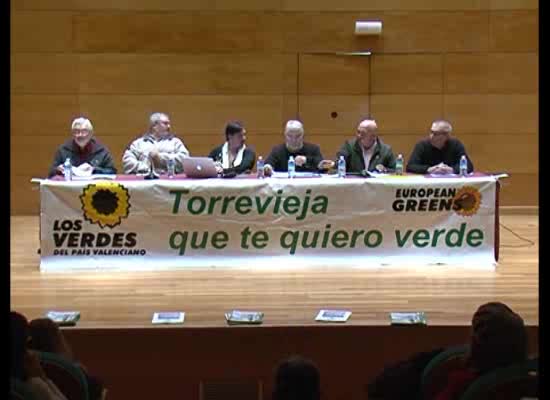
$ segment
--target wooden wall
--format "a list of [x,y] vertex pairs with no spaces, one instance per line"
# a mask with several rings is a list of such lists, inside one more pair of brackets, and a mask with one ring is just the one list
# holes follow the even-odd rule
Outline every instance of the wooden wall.
[[[69,136],[71,119],[83,114],[93,121],[97,136],[111,149],[119,165],[124,146],[146,129],[149,113],[161,110],[171,115],[173,129],[184,141],[193,155],[204,155],[223,139],[223,128],[228,119],[243,119],[248,129],[249,142],[264,156],[273,145],[281,141],[283,122],[298,115],[305,123],[307,140],[319,143],[326,157],[332,157],[343,140],[353,136],[358,118],[371,113],[378,121],[383,139],[408,158],[414,143],[427,133],[432,119],[444,116],[453,122],[456,135],[462,139],[479,170],[510,172],[511,178],[503,183],[502,205],[538,205],[538,2],[534,0],[215,0],[11,0],[11,214],[37,214],[39,193],[31,187],[30,178],[45,175],[56,147]],[[353,34],[355,20],[383,20],[382,37],[358,37]],[[374,53],[370,58],[318,53],[368,50]]]
[[[368,400],[367,387],[384,369],[417,353],[467,343],[469,336],[469,326],[355,326],[335,324],[323,326],[279,326],[200,328],[183,327],[82,329],[77,327],[64,329],[64,333],[76,356],[87,368],[89,372],[101,378],[108,390],[107,399],[220,400],[255,400],[272,399],[274,373],[279,362],[296,353],[313,360],[320,370],[322,400]],[[539,355],[539,326],[527,326],[529,356]]]

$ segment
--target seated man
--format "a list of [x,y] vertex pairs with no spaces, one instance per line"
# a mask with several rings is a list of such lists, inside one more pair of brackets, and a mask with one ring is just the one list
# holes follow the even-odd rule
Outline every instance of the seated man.
[[169,116],[163,113],[153,113],[150,117],[149,130],[141,137],[133,141],[126,150],[123,155],[123,169],[125,174],[144,174],[150,172],[151,166],[155,172],[163,174],[167,172],[167,161],[170,159],[174,160],[176,174],[183,172],[183,159],[189,156],[189,152],[181,140],[174,135],[170,133],[171,126]]
[[411,155],[406,168],[407,172],[422,174],[451,174],[460,172],[460,159],[462,155],[466,156],[468,163],[468,173],[472,172],[474,168],[472,163],[467,154],[463,145],[458,139],[451,137],[452,127],[448,121],[444,120],[437,120],[432,123],[431,132],[428,138],[424,139],[416,144]]
[[285,143],[277,145],[273,147],[265,162],[264,170],[266,175],[270,175],[273,171],[282,172],[287,172],[288,168],[288,161],[290,156],[294,156],[297,172],[317,172],[320,170],[331,168],[335,163],[330,160],[323,160],[319,145],[304,142],[304,130],[303,125],[300,121],[294,120],[289,120],[286,125],[285,130]]
[[28,345],[29,339],[29,328],[27,318],[23,315],[11,310],[9,327],[10,329],[10,379],[17,380],[23,382],[32,394],[32,399],[43,400],[68,400],[65,396],[52,380],[49,379],[41,365],[38,353],[29,349]]
[[68,140],[58,148],[55,154],[53,162],[49,170],[48,177],[52,177],[58,174],[62,175],[64,172],[64,161],[69,158],[74,169],[80,170],[83,175],[88,174],[116,174],[116,169],[111,155],[108,149],[94,138],[93,127],[89,119],[83,118],[76,118],[71,124],[72,138]]
[[377,125],[375,120],[369,119],[365,119],[358,125],[357,130],[356,138],[345,142],[337,153],[337,159],[344,155],[346,163],[346,168],[347,172],[356,173],[360,173],[365,170],[383,172],[395,169],[395,157],[390,146],[382,142],[377,133]]
[[226,125],[225,132],[226,142],[212,150],[209,155],[218,165],[218,172],[223,172],[224,174],[233,173],[239,174],[251,171],[254,167],[255,160],[256,156],[254,151],[245,145],[246,137],[246,131],[240,122],[231,122]]
[[527,332],[522,318],[505,304],[498,302],[491,302],[480,306],[474,314],[472,318],[470,342],[470,347],[464,367],[453,369],[447,372],[446,386],[435,396],[435,400],[458,400],[466,389],[476,378],[496,369],[505,367],[524,362],[527,358],[528,350]]

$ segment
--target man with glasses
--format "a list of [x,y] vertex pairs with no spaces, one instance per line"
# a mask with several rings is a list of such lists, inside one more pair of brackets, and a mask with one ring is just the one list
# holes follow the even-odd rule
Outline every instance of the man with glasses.
[[73,120],[71,126],[72,138],[68,140],[58,148],[55,154],[53,162],[49,170],[48,177],[64,174],[64,163],[69,157],[74,172],[81,176],[88,176],[94,174],[116,174],[116,169],[112,157],[108,149],[94,138],[94,132],[92,124],[89,119],[80,117]]
[[416,144],[410,157],[406,168],[407,172],[422,174],[458,174],[460,170],[460,159],[462,155],[466,156],[468,163],[468,174],[474,170],[473,165],[466,152],[464,145],[457,139],[451,136],[452,128],[451,124],[445,120],[435,120],[432,124],[430,134],[428,138],[422,140]]
[[272,171],[283,172],[287,172],[288,166],[288,160],[290,156],[294,157],[297,172],[316,172],[330,168],[335,164],[330,160],[324,160],[318,145],[304,142],[304,128],[302,122],[295,120],[289,120],[285,127],[285,143],[274,146],[265,161],[264,171],[266,175],[271,175]]
[[337,153],[337,160],[343,155],[346,162],[347,172],[352,173],[361,173],[366,170],[367,171],[385,172],[395,169],[395,164],[396,160],[393,152],[390,146],[382,142],[378,135],[377,122],[372,119],[365,119],[358,124],[356,136],[354,139],[346,141]]
[[153,113],[149,119],[149,130],[141,137],[133,141],[124,153],[122,158],[124,174],[148,174],[152,168],[154,172],[161,174],[167,173],[169,160],[173,160],[175,173],[179,173],[183,172],[183,159],[189,156],[189,152],[182,141],[170,132],[171,129],[170,120],[167,114],[161,113]]

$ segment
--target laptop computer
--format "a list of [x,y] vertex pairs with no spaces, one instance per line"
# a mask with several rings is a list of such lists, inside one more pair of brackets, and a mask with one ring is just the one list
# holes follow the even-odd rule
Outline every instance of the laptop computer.
[[217,177],[218,175],[213,159],[206,157],[188,157],[183,159],[183,171],[185,175],[189,178],[197,179],[204,178],[210,178]]

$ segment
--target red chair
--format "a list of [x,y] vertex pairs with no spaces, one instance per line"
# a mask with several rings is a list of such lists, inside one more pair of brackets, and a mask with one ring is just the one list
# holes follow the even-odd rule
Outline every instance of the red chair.
[[447,378],[450,371],[461,368],[464,365],[465,357],[468,351],[468,345],[459,345],[447,349],[440,353],[432,359],[424,369],[422,376],[422,391],[424,399],[431,399],[444,388],[447,383]]
[[481,376],[471,383],[460,398],[460,400],[517,400],[523,398],[538,398],[538,359],[532,359],[523,363],[497,369]]

